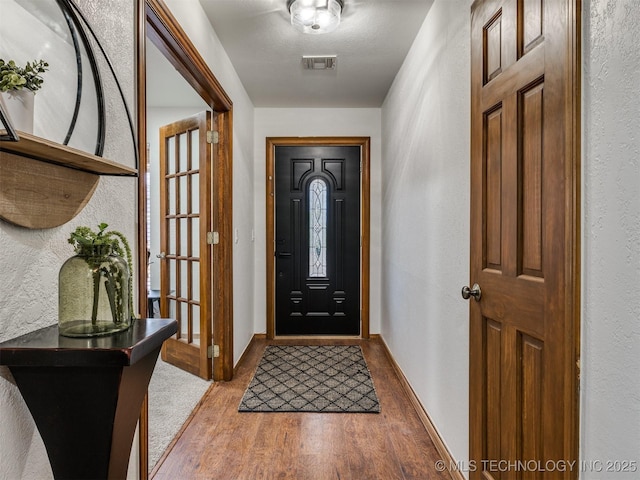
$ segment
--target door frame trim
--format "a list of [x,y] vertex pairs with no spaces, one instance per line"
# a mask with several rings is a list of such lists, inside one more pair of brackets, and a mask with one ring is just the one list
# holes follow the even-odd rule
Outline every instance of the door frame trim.
[[[213,336],[220,349],[220,357],[212,359],[212,374],[214,380],[231,380],[233,373],[233,280],[232,233],[232,133],[233,103],[163,0],[138,0],[136,16],[137,30],[137,89],[138,151],[140,160],[138,182],[138,290],[137,294],[139,309],[146,309],[147,301],[146,274],[148,266],[145,253],[147,246],[146,221],[146,164],[147,160],[146,111],[146,40],[148,36],[186,80],[214,111],[214,128],[219,132],[219,143],[213,147],[216,173],[213,177],[216,208],[212,212],[213,230],[219,232],[220,242],[213,250],[213,279],[218,281],[213,284],[211,295],[213,326]],[[149,474],[148,455],[148,400],[146,396],[141,410],[139,429],[139,479],[147,479]]]
[[[212,317],[218,321],[213,322],[213,335],[220,348],[220,357],[213,360],[213,380],[231,380],[233,373],[233,319],[232,230],[232,123],[233,104],[230,99],[165,3],[161,0],[146,0],[146,22],[139,41],[144,42],[147,36],[162,52],[178,71],[213,110],[215,114],[213,128],[219,132],[219,143],[214,146],[215,172],[212,179],[215,197],[212,228],[219,233],[220,243],[213,248],[213,263],[212,278],[218,280],[211,293],[212,305]],[[146,224],[140,222],[140,235],[146,237]],[[144,92],[145,85],[141,84],[138,91]],[[141,206],[141,213],[146,215],[146,210]],[[143,157],[146,163],[146,149]],[[146,115],[146,97],[144,101]],[[144,189],[143,174],[141,180]],[[139,287],[143,290],[146,285]]]
[[266,144],[266,279],[267,339],[275,339],[275,190],[275,148],[279,146],[361,146],[361,171],[360,180],[361,184],[360,233],[361,238],[360,259],[361,270],[360,293],[360,338],[370,339],[370,320],[369,316],[370,290],[370,137],[266,137]]

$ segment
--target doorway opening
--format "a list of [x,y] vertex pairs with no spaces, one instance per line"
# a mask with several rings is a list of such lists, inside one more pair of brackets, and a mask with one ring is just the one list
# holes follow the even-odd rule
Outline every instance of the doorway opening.
[[308,336],[324,336],[347,335],[369,338],[369,252],[370,170],[369,137],[327,137],[291,138],[267,138],[266,178],[267,230],[266,234],[267,248],[267,337],[271,339],[281,335]]
[[[212,375],[214,380],[230,380],[233,373],[232,328],[232,217],[231,134],[232,102],[168,8],[161,0],[145,0],[144,27],[139,41],[146,44],[147,39],[152,42],[177,71],[182,75],[213,113],[212,130],[217,133],[217,141],[213,142],[211,163],[216,158],[216,167],[211,174],[212,193],[211,202],[211,228],[220,240],[212,250],[212,276],[214,280],[210,293],[211,299],[211,314],[213,321],[213,335],[221,356],[213,359]],[[146,168],[141,174],[141,215],[146,215],[146,186],[144,182]],[[144,241],[142,251],[146,251],[146,217],[141,222],[140,236]],[[140,126],[140,143],[146,145],[146,118]],[[146,70],[140,80],[140,92],[146,92]],[[146,167],[146,149],[144,149],[145,161],[140,163]],[[146,281],[142,280],[145,290],[146,298]],[[147,269],[146,260],[142,272]],[[146,93],[141,97],[146,99]]]
[[[186,170],[166,172],[165,178],[168,188],[181,188],[186,181],[186,197],[180,198],[180,189],[173,192],[172,210],[164,217],[170,228],[174,225],[174,237],[185,246],[184,252],[174,253],[173,264],[190,277],[177,288],[167,287],[160,301],[163,316],[200,318],[199,331],[188,330],[182,338],[176,336],[174,344],[190,347],[183,356],[192,365],[196,365],[199,376],[216,380],[230,380],[233,374],[232,209],[232,158],[231,154],[232,102],[175,18],[162,0],[140,0],[138,15],[138,138],[141,161],[139,180],[139,233],[138,237],[139,261],[139,305],[149,307],[147,273],[149,261],[163,262],[164,256],[147,258],[147,208],[148,204],[147,163],[147,41],[155,48],[187,82],[203,103],[199,110],[206,112],[210,126],[187,129],[191,133],[182,133],[189,152],[207,152],[204,159],[195,160],[193,154],[186,155]],[[147,478],[149,470],[148,455],[148,404],[145,400],[140,419],[140,477]],[[198,287],[198,299],[182,295],[182,284]],[[183,151],[175,147],[174,166],[179,167]],[[206,262],[208,269],[201,268],[200,262]],[[173,301],[174,312],[168,306]],[[216,236],[218,242],[208,241]],[[200,134],[207,139],[201,141]]]

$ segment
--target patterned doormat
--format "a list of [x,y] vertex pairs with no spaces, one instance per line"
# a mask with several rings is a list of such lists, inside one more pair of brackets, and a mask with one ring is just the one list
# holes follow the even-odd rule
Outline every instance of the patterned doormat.
[[372,380],[360,347],[356,345],[322,346],[284,346],[268,345],[266,350],[248,387],[239,406],[239,412],[313,412],[380,413],[379,403]]

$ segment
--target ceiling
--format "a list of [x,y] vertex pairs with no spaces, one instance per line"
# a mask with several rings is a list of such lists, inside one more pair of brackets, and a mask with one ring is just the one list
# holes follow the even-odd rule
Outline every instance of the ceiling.
[[[147,70],[146,99],[148,107],[206,107],[204,100],[196,93],[187,81],[173,66],[153,43],[147,39],[146,46],[146,66]],[[171,91],[171,95],[166,93]]]
[[[258,107],[380,107],[392,82],[421,26],[433,0],[345,0],[341,25],[332,33],[317,35],[302,34],[291,25],[286,6],[288,0],[199,0],[254,105]],[[302,55],[337,55],[337,70],[303,70]]]
[[[433,0],[345,0],[341,24],[335,32],[319,35],[302,34],[291,25],[286,6],[287,0],[199,0],[254,105],[258,107],[380,107],[409,49],[421,26]],[[189,87],[155,47],[149,47],[147,60],[148,76],[148,106],[184,106],[185,102],[198,104],[192,93],[181,89],[179,85]],[[302,55],[337,55],[337,68],[333,70],[303,70]],[[165,91],[185,93],[166,96]],[[210,66],[215,76],[215,66]]]

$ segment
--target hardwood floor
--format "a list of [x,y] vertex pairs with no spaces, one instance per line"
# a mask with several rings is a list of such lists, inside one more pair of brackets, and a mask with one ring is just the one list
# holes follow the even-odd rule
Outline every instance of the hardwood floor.
[[[338,479],[343,480],[425,480],[450,478],[448,474],[437,472],[434,463],[441,459],[396,375],[380,340],[305,340],[271,341],[256,339],[252,344],[239,364],[236,375],[231,382],[213,384],[176,439],[161,458],[151,475],[153,480],[269,480],[273,479],[322,480]],[[381,414],[313,413],[238,413],[238,406],[266,345],[272,343],[287,344],[361,344],[381,405]]]

